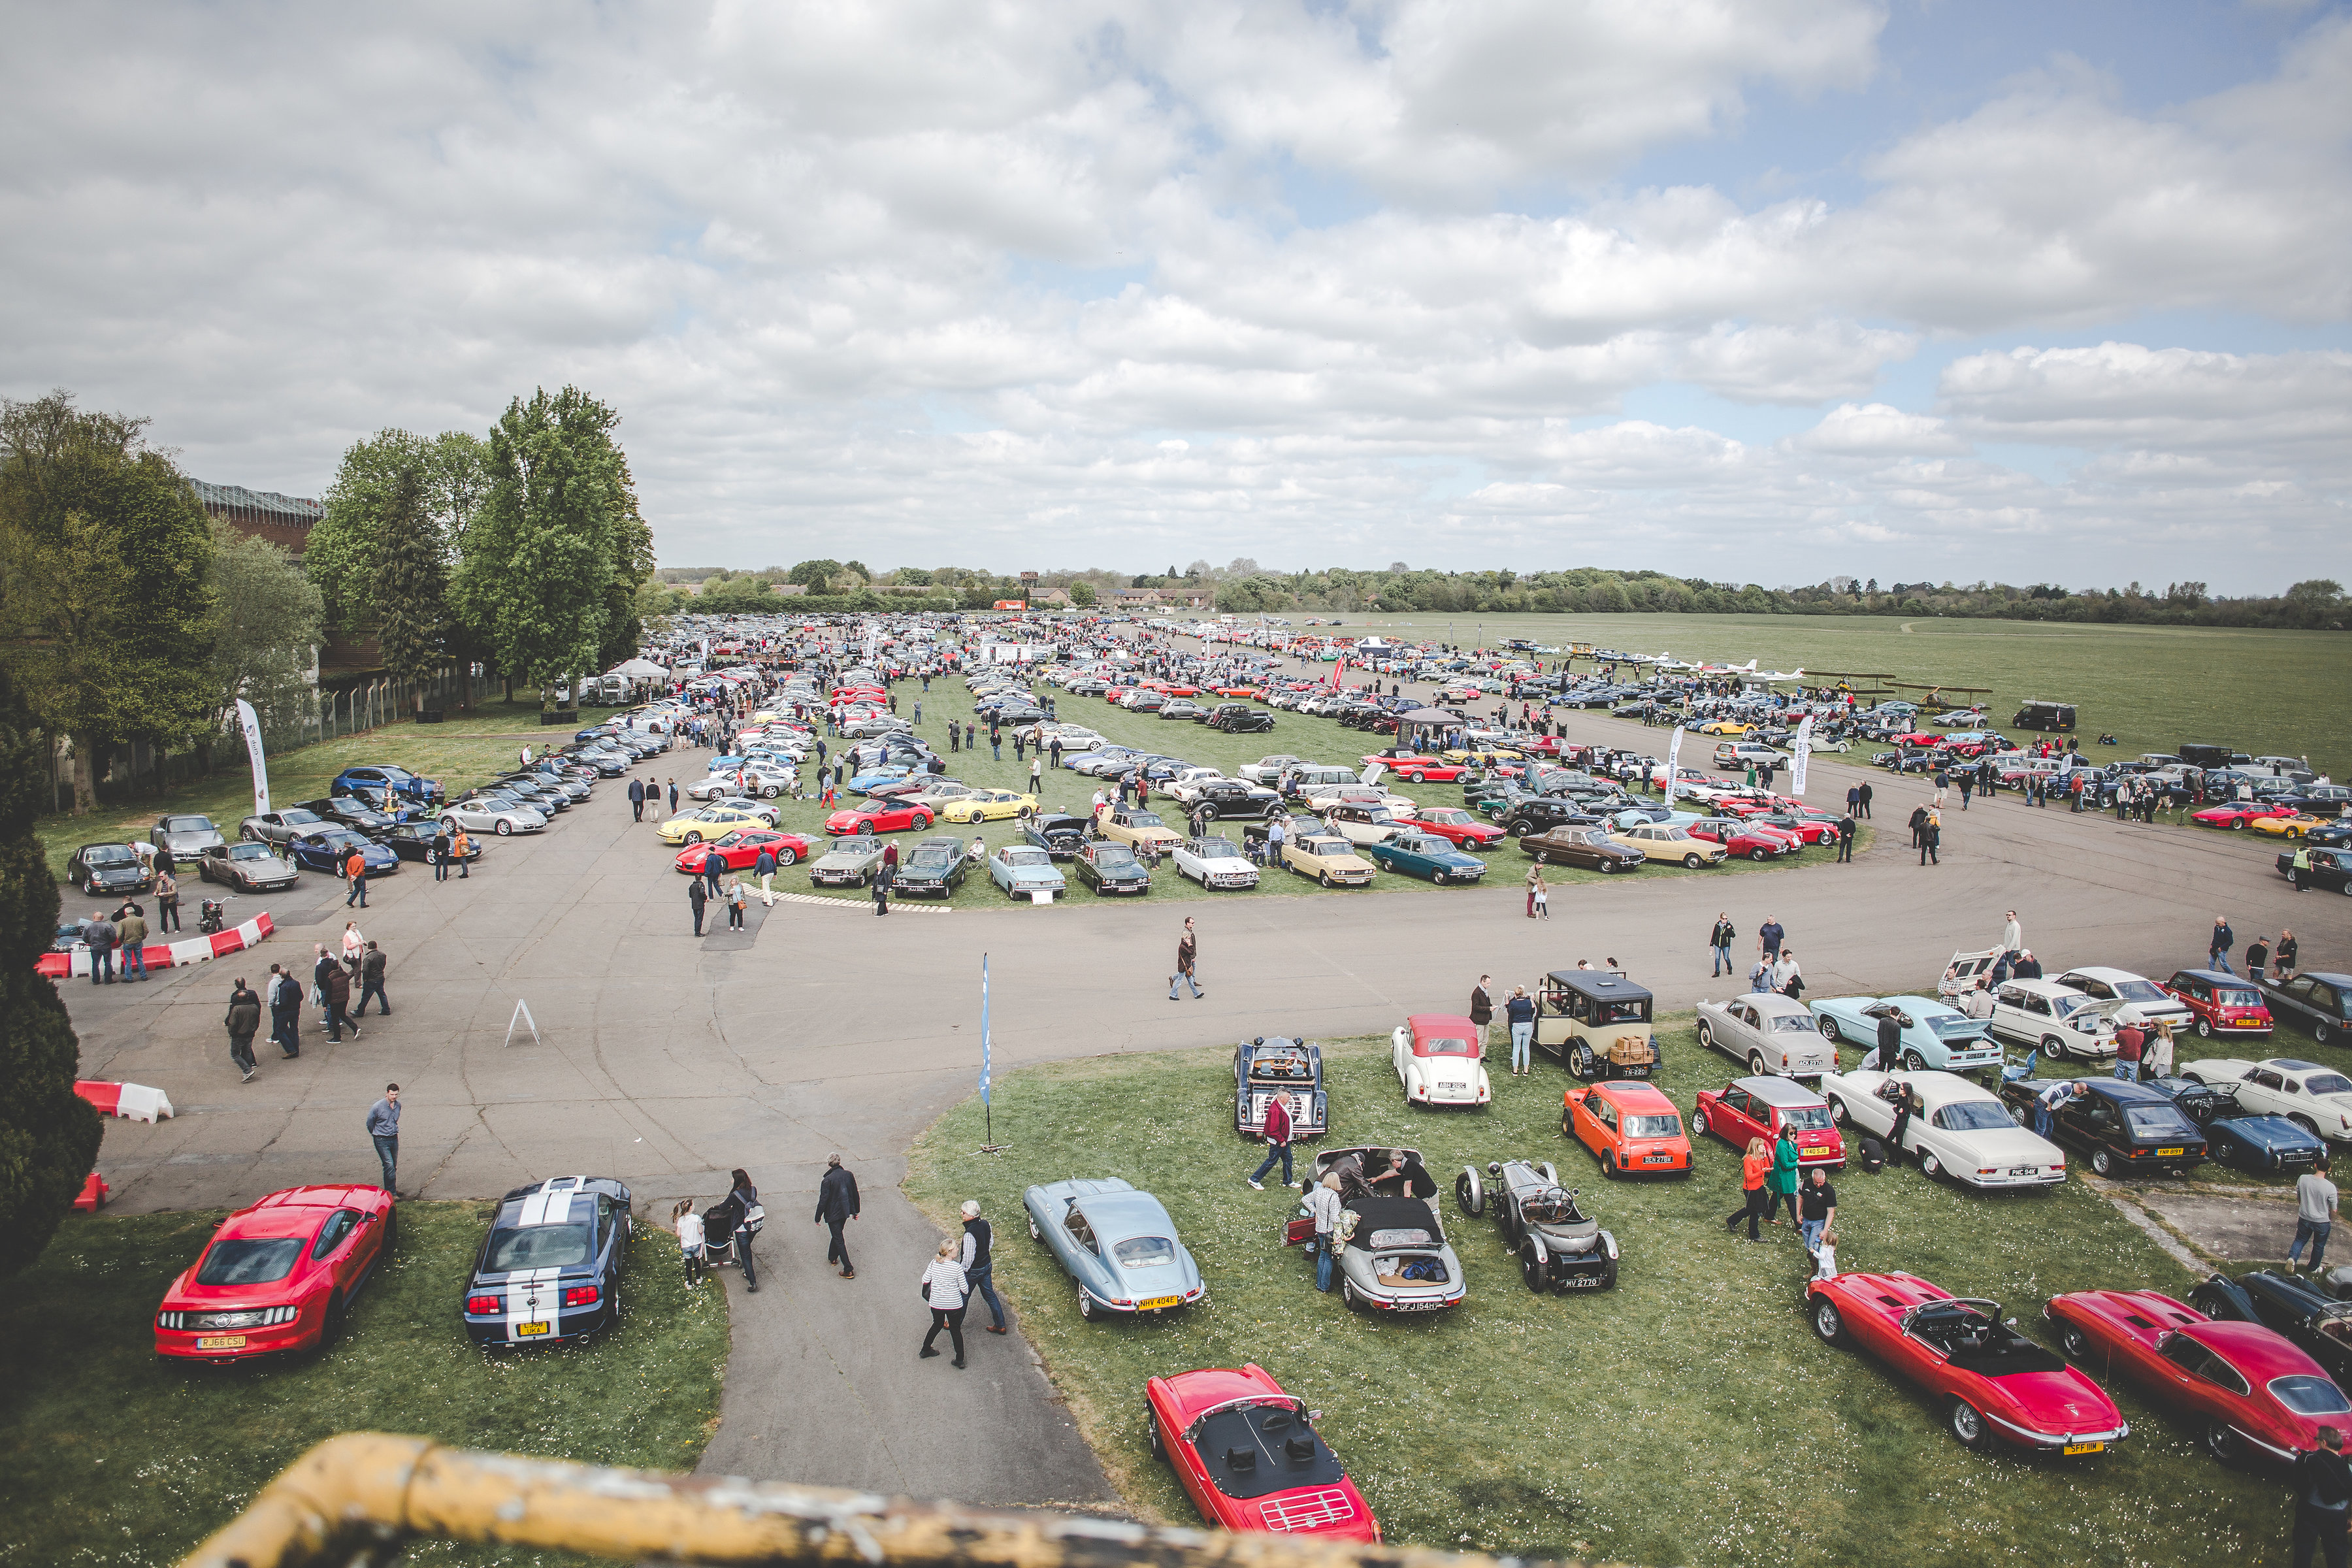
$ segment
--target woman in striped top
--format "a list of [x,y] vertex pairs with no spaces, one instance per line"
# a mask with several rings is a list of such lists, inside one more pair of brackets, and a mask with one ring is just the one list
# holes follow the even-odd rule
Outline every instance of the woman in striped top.
[[949,1331],[955,1354],[952,1365],[961,1370],[966,1366],[962,1329],[968,1289],[966,1275],[958,1257],[959,1248],[955,1240],[943,1240],[921,1278],[925,1295],[930,1308],[932,1321],[923,1342],[919,1359],[940,1355],[932,1343],[943,1327]]

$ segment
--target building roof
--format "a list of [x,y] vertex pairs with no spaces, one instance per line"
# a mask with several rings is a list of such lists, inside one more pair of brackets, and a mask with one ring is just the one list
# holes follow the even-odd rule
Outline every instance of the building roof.
[[197,479],[190,480],[200,501],[209,507],[240,509],[278,514],[289,521],[313,524],[323,516],[323,504],[318,500],[249,489],[243,487],[218,485]]

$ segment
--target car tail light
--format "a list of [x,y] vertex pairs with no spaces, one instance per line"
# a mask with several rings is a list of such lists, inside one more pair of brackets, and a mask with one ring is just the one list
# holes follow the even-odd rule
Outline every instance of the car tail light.
[[593,1285],[566,1288],[563,1293],[562,1303],[566,1308],[593,1306],[601,1300],[600,1289]]
[[465,1310],[470,1314],[498,1314],[503,1310],[502,1299],[496,1295],[473,1295],[467,1298]]
[[163,1330],[177,1331],[186,1329],[188,1314],[178,1310],[164,1310],[157,1312],[156,1326]]

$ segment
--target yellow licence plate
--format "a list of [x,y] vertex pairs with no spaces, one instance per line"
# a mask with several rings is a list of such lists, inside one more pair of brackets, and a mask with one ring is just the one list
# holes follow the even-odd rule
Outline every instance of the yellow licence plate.
[[1146,1310],[1165,1309],[1179,1306],[1181,1302],[1181,1296],[1171,1295],[1162,1297],[1145,1300],[1139,1302],[1139,1308]]
[[247,1342],[247,1336],[242,1334],[201,1336],[196,1342],[196,1348],[200,1351],[221,1351],[245,1348]]
[[517,1325],[515,1332],[520,1336],[545,1335],[551,1332],[551,1324],[547,1322],[527,1322]]
[[2158,1157],[2178,1157],[2185,1155],[2185,1147],[2174,1147],[2172,1148],[2160,1148],[2155,1152]]
[[2063,1452],[2067,1455],[2102,1452],[2106,1445],[2103,1442],[2085,1442],[2082,1443],[2064,1445]]

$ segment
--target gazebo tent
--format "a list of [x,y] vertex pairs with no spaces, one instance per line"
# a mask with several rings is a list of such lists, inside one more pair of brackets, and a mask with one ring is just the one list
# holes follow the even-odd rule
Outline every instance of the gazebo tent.
[[1401,751],[1412,749],[1416,739],[1425,733],[1432,741],[1461,725],[1464,721],[1443,710],[1429,708],[1416,708],[1399,714],[1396,744]]

